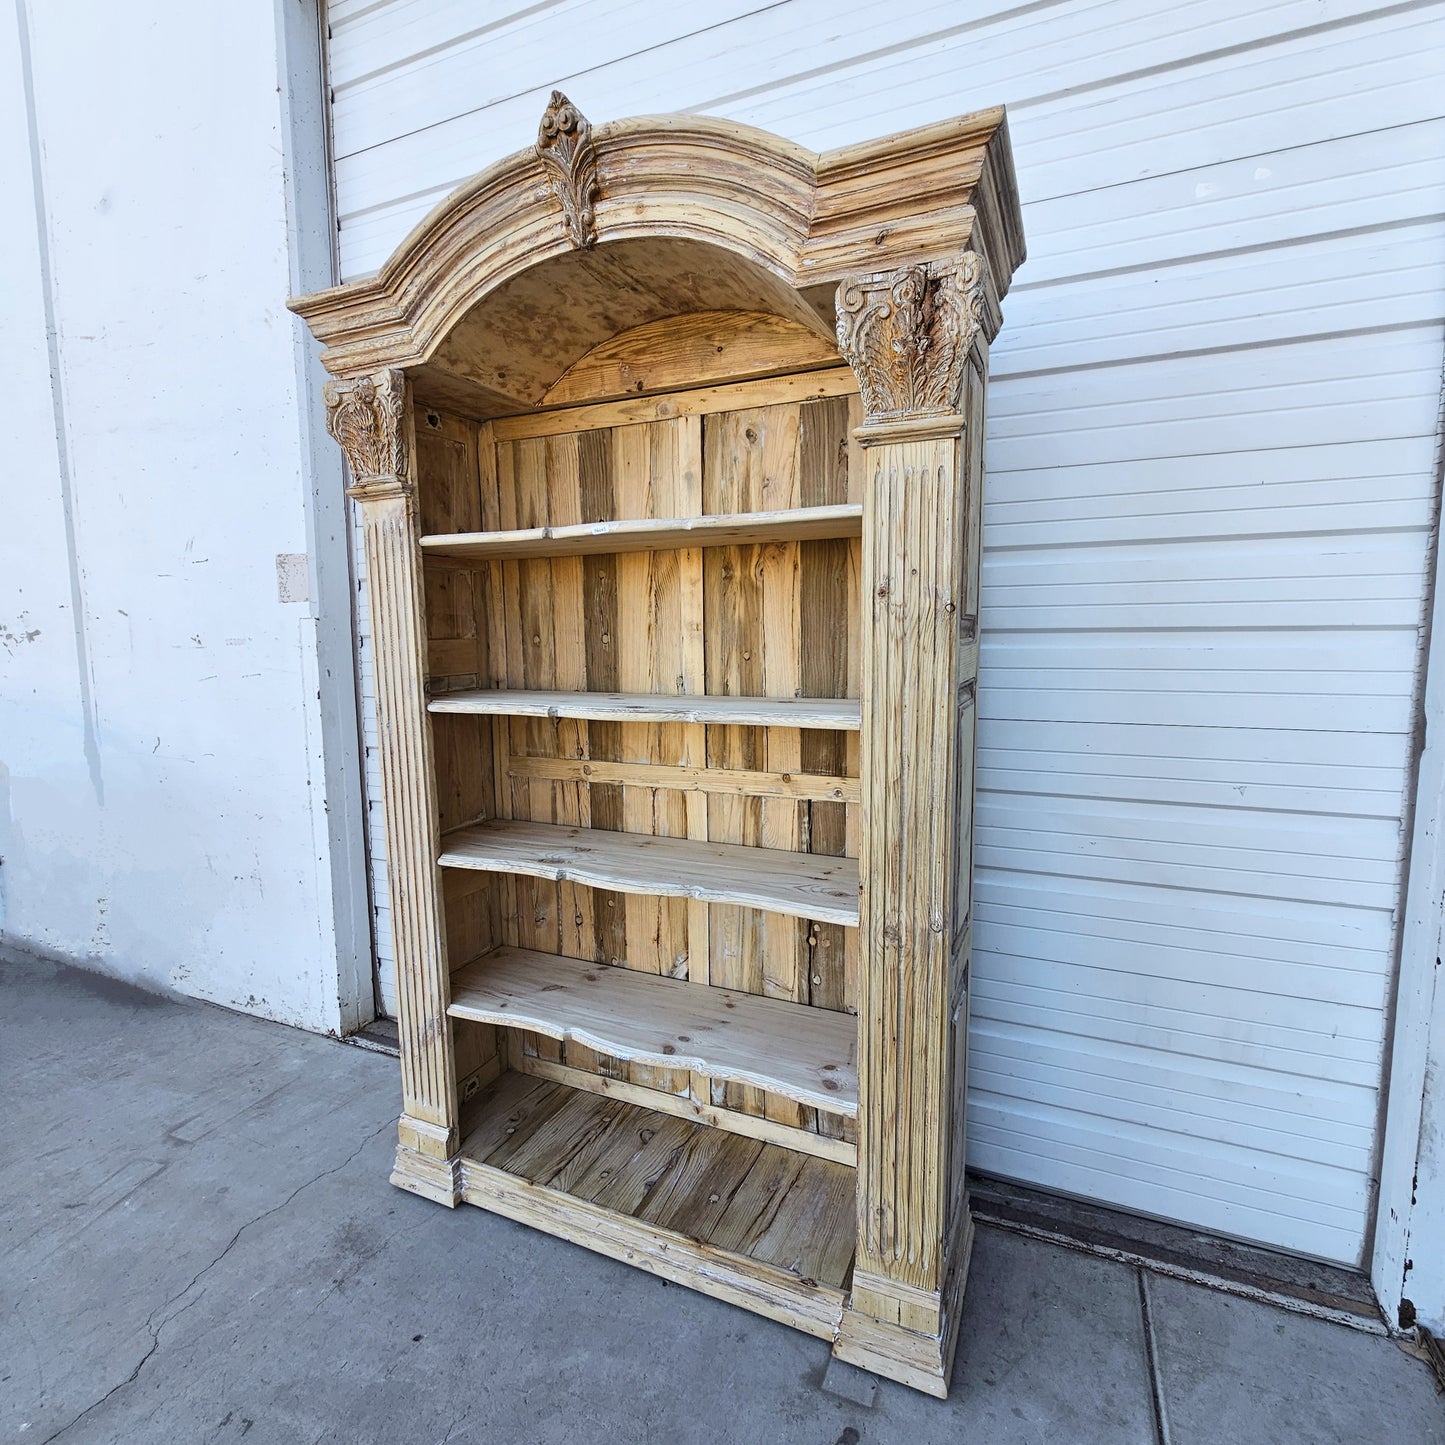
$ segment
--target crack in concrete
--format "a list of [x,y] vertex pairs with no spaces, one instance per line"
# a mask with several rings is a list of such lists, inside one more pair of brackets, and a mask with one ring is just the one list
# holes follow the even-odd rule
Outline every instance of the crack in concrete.
[[38,1391],[38,1398],[43,1398],[46,1386],[43,1356],[32,1330],[18,1301],[14,1305],[12,1311],[29,1342],[36,1376]]
[[340,1163],[322,1171],[296,1187],[285,1199],[242,1224],[219,1254],[193,1276],[187,1285],[152,1310],[144,1326],[151,1336],[150,1344],[130,1374],[42,1441],[39,1445],[51,1445],[136,1380],[160,1347],[161,1336],[167,1326],[204,1297],[204,1291],[156,1324],[157,1316],[189,1294],[209,1272],[221,1263],[250,1228],[287,1208],[304,1191],[321,1180],[343,1170],[351,1164],[369,1144],[395,1123],[389,1119],[366,1138]]
[[455,1431],[469,1421],[473,1412],[470,1405],[458,1419],[454,1420],[448,1425],[446,1433],[439,1445],[449,1445]]

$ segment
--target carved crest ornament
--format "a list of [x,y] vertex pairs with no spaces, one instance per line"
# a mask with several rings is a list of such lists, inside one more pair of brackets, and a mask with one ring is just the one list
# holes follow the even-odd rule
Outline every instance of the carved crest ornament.
[[405,406],[405,376],[400,370],[389,369],[372,376],[364,376],[350,382],[329,381],[324,388],[328,430],[341,447],[352,472],[354,494],[378,490],[376,483],[404,489],[408,485],[405,429],[402,425]]
[[593,205],[598,189],[596,150],[591,140],[591,125],[561,91],[553,91],[539,128],[536,153],[546,171],[553,191],[563,210],[564,223],[573,245],[579,249],[591,249],[596,239]]
[[869,423],[955,412],[967,357],[986,314],[985,265],[977,255],[969,251],[952,262],[912,265],[895,270],[847,278],[837,292],[837,334],[839,347],[858,378],[861,395]]

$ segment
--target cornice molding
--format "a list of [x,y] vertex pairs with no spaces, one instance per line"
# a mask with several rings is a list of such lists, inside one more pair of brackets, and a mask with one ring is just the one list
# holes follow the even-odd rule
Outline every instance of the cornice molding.
[[986,111],[819,155],[759,129],[712,118],[689,116],[644,117],[590,126],[560,93],[547,108],[537,144],[487,168],[447,197],[407,237],[377,274],[291,301],[327,349],[322,360],[331,374],[347,378],[427,364],[460,318],[489,294],[544,260],[619,240],[669,238],[702,242],[756,263],[802,295],[817,296],[849,275],[940,262],[968,251],[983,257],[1000,296],[1024,255],[1004,111]]

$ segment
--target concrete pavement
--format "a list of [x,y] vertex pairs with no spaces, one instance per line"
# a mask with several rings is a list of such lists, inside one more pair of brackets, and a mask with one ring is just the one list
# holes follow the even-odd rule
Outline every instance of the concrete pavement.
[[1429,1370],[1390,1341],[986,1226],[979,1231],[952,1396],[945,1404],[853,1371],[822,1386],[830,1357],[825,1344],[472,1208],[446,1211],[387,1185],[398,1096],[393,1059],[195,1003],[153,997],[78,970],[0,958],[0,1085],[5,1163],[0,1189],[0,1442],[180,1443],[541,1445],[553,1441],[858,1445],[1042,1442],[1119,1445],[1445,1445],[1445,1408]]

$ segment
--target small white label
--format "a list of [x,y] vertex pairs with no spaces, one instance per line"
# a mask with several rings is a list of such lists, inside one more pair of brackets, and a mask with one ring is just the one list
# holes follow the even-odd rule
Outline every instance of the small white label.
[[303,553],[284,553],[276,555],[276,565],[278,600],[282,603],[303,603],[309,601],[309,577],[308,556]]

